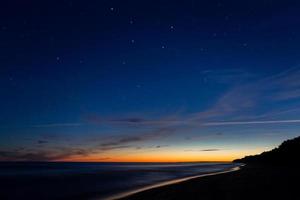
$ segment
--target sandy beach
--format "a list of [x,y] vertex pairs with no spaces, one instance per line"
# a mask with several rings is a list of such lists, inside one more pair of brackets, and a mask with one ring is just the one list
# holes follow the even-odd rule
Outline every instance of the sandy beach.
[[244,165],[245,164],[241,164],[241,166],[237,166],[227,170],[218,172],[209,173],[197,175],[189,177],[172,180],[163,182],[148,186],[140,188],[140,189],[133,190],[119,194],[115,195],[105,199],[106,200],[125,199],[132,196],[133,195],[150,190],[175,184],[179,184],[190,180],[200,178],[202,177],[213,176],[228,173],[234,172],[240,170],[242,165],[243,167]]
[[276,167],[257,165],[246,165],[240,170],[228,173],[196,178],[179,183],[152,189],[129,196],[122,200],[173,200],[190,199],[194,200],[199,199],[203,200],[222,199],[234,200],[238,199],[294,199],[294,195],[296,195],[298,188],[296,182],[300,179],[300,174],[297,169],[297,167]]

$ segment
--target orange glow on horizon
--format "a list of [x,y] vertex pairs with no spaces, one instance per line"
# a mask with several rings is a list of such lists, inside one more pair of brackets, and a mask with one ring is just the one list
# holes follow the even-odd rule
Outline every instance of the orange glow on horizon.
[[138,153],[112,152],[104,156],[103,154],[94,154],[86,156],[75,156],[64,159],[57,161],[70,162],[230,162],[235,159],[244,157],[246,155],[251,155],[259,153],[263,151],[262,149],[254,149],[256,150],[240,151],[235,151],[213,152],[207,152],[203,153],[195,152],[168,152],[164,151],[160,152],[150,152]]

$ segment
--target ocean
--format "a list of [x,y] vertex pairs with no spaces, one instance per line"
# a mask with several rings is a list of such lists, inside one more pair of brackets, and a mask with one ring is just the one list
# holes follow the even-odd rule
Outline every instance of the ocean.
[[226,171],[238,166],[238,164],[228,163],[136,163],[80,163],[58,162],[2,162],[0,165],[0,199],[44,199],[42,200],[55,199],[108,199],[113,196],[145,187],[165,182],[203,174]]

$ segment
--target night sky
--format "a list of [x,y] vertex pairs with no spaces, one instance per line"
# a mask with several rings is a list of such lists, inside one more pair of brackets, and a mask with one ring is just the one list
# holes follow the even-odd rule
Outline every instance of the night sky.
[[93,1],[13,1],[1,2],[0,11],[0,160],[37,161],[227,161],[250,154],[255,154],[270,149],[279,144],[282,140],[300,135],[300,2],[296,1],[255,0],[249,1],[202,1],[198,0],[172,1],[103,0]]

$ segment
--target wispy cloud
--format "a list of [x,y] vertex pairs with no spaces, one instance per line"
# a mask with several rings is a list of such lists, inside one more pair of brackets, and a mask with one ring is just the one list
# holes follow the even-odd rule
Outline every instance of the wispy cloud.
[[244,82],[247,80],[252,79],[257,77],[257,75],[253,73],[248,72],[241,68],[233,68],[231,69],[222,69],[206,70],[202,71],[202,74],[204,78],[205,82],[211,81],[224,84],[225,83],[240,82]]
[[66,148],[50,149],[46,150],[32,149],[28,149],[22,148],[24,149],[12,150],[0,150],[0,161],[54,161],[63,160],[69,158],[73,156],[85,156],[90,154],[90,152],[84,149],[76,148]]
[[85,125],[82,123],[54,123],[50,124],[42,124],[34,125],[31,127],[40,128],[44,128],[59,127],[75,127]]
[[44,140],[38,140],[37,143],[40,144],[45,144],[49,142],[45,140]]
[[101,151],[109,151],[113,150],[126,149],[134,147],[130,145],[116,145],[112,144],[110,145],[99,145],[101,146],[95,149],[97,149]]
[[236,119],[245,119],[250,118],[264,120],[272,119],[276,115],[278,117],[278,112],[284,114],[285,110],[296,111],[300,104],[299,102],[291,102],[287,105],[284,101],[300,99],[300,69],[296,67],[272,76],[261,78],[247,83],[239,84],[231,88],[223,95],[222,95],[212,107],[206,110],[194,114],[194,120],[201,121],[213,120]]
[[96,114],[86,116],[85,121],[88,123],[90,123],[98,125],[107,125],[118,126],[139,127],[143,126],[154,127],[168,125],[175,125],[179,123],[182,123],[182,121],[177,119],[178,116],[172,116],[174,115],[169,116],[165,116],[160,118],[152,118],[144,116],[134,117],[115,117],[117,118],[111,117],[103,117]]
[[220,151],[222,149],[203,149],[199,151],[204,151],[208,152],[213,151]]
[[214,122],[209,122],[201,124],[204,126],[216,126],[233,125],[242,125],[259,124],[272,124],[289,123],[300,123],[300,119],[296,119],[294,120],[279,120],[261,121],[232,121]]
[[189,149],[183,151],[196,151],[209,152],[220,151],[223,149],[219,149],[214,148],[210,149],[195,149],[197,150],[193,149]]
[[[116,137],[109,138],[108,141],[100,143],[97,148],[98,149],[102,151],[106,151],[119,149],[130,148],[136,148],[140,146],[136,144],[138,144],[155,139],[159,139],[163,137],[166,137],[173,133],[176,130],[173,128],[160,128],[154,130],[137,134],[133,135],[123,135]],[[164,147],[158,145],[157,148]]]
[[162,148],[170,146],[168,145],[159,145],[155,146],[155,148]]
[[273,95],[272,97],[273,99],[278,101],[287,100],[300,98],[300,89],[296,88],[295,89],[291,89],[279,92],[279,93]]

